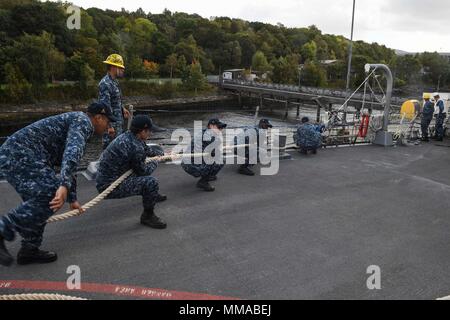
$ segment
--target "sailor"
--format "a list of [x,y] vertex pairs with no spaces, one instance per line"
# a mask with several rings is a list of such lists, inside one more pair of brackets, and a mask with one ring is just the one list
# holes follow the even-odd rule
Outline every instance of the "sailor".
[[441,99],[439,93],[434,93],[433,95],[435,100],[434,117],[436,118],[435,133],[436,131],[435,138],[438,141],[443,141],[444,133],[444,129],[443,127],[446,116],[445,109],[444,101]]
[[310,151],[314,154],[317,154],[317,149],[322,146],[322,137],[321,132],[319,127],[310,123],[308,117],[303,117],[301,121],[302,123],[298,128],[294,136],[294,140],[300,149],[300,153],[307,155],[308,151]]
[[[85,150],[86,143],[93,133],[101,135],[109,128],[109,122],[118,120],[102,104],[94,103],[88,107],[87,113],[81,112],[71,112],[47,118],[34,123],[20,130],[11,136],[0,148],[0,170],[21,197],[24,202],[0,219],[0,264],[7,266],[12,265],[13,259],[5,247],[5,241],[14,241],[16,231],[23,238],[22,245],[17,257],[17,263],[21,265],[35,263],[49,263],[57,260],[57,253],[42,251],[38,248],[42,245],[44,229],[48,218],[64,206],[66,199],[70,204],[71,209],[83,211],[77,199],[76,170]],[[60,168],[58,173],[56,167]]]
[[423,107],[421,121],[422,141],[428,142],[429,140],[428,134],[429,132],[429,126],[433,118],[434,110],[434,105],[431,101],[431,94],[427,93],[424,93],[423,97],[425,102]]
[[[205,191],[210,192],[214,191],[215,189],[209,182],[217,180],[217,175],[224,166],[224,163],[207,163],[205,160],[206,157],[202,157],[200,161],[194,157],[189,158],[183,158],[181,165],[185,172],[196,178],[200,178],[197,184],[197,187]],[[216,140],[220,135],[221,131],[228,126],[215,118],[208,121],[207,129],[202,130],[193,140],[191,143],[191,152],[194,153],[198,151],[201,152],[205,152],[205,148],[216,141]],[[211,151],[211,157],[215,157],[215,152]]]
[[125,68],[123,58],[117,54],[111,54],[103,63],[107,65],[107,75],[99,82],[99,102],[104,104],[106,107],[110,108],[114,116],[119,119],[117,122],[112,123],[107,133],[104,134],[103,139],[103,149],[105,149],[113,139],[121,134],[123,130],[124,119],[129,119],[130,113],[122,104],[122,94],[119,85],[118,79],[124,77],[124,72]]
[[159,164],[155,161],[146,162],[146,158],[160,156],[164,154],[161,150],[148,147],[145,142],[150,138],[151,132],[153,127],[153,123],[149,116],[139,115],[132,120],[130,131],[122,134],[113,141],[101,155],[98,167],[98,173],[96,179],[96,187],[100,194],[102,192],[127,171],[133,170],[133,174],[120,184],[106,199],[119,199],[138,195],[142,196],[143,206],[144,210],[141,216],[140,223],[155,229],[165,229],[168,225],[154,214],[154,207],[157,202],[165,201],[167,197],[158,194],[159,187],[158,180],[151,176]]
[[[260,143],[259,138],[260,130],[268,130],[269,128],[273,128],[273,126],[269,120],[264,118],[260,120],[258,126],[252,127],[247,128],[242,131],[242,137],[236,136],[234,140],[235,145],[238,145],[239,143],[246,144],[246,145],[250,144],[250,134],[256,134],[256,146],[251,146],[245,147],[245,163],[240,166],[238,170],[238,173],[249,176],[253,176],[256,174],[250,169],[255,165],[250,162],[250,148],[256,147],[257,159],[259,159],[259,153]],[[235,150],[235,155],[239,154],[237,147]],[[252,130],[254,132],[248,132]]]

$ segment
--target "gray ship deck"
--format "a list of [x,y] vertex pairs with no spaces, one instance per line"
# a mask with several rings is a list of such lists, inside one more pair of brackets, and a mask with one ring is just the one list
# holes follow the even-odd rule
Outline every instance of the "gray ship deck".
[[[216,183],[216,192],[210,194],[197,190],[194,185],[195,180],[173,165],[163,165],[157,170],[162,192],[168,195],[169,201],[158,205],[156,212],[168,222],[168,229],[160,231],[146,228],[137,223],[142,208],[139,198],[106,201],[83,216],[47,226],[44,247],[59,252],[59,261],[49,265],[0,267],[0,288],[8,285],[8,280],[45,281],[66,282],[68,265],[80,265],[83,283],[111,284],[121,286],[131,286],[250,299],[433,299],[450,294],[450,221],[449,210],[450,172],[448,168],[450,149],[432,143],[413,147],[386,148],[371,146],[322,150],[316,157],[305,157],[295,154],[293,160],[282,162],[279,175],[246,177],[237,174],[235,166],[225,167]],[[0,182],[0,206],[4,212],[18,204],[19,198],[8,184]],[[377,264],[381,269],[381,290],[369,291],[366,286],[366,268]],[[85,201],[95,195],[94,184],[80,177],[79,190],[80,200]],[[102,293],[100,284],[89,292],[57,292],[90,298],[118,298],[114,295]],[[28,292],[54,292],[50,284],[46,290],[31,287],[33,282],[22,282],[23,288],[29,290],[0,289],[0,294]],[[9,245],[12,252],[17,253],[19,243]]]

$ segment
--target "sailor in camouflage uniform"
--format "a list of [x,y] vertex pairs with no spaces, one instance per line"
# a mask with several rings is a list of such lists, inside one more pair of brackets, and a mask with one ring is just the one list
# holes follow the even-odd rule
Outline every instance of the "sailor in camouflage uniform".
[[[200,178],[197,184],[197,187],[206,191],[211,192],[216,189],[208,183],[217,180],[217,175],[224,166],[224,164],[215,163],[207,164],[202,156],[201,163],[197,163],[199,159],[192,158],[184,158],[181,165],[185,172],[196,178]],[[228,126],[217,119],[211,119],[208,123],[207,129],[203,130],[201,134],[194,139],[191,144],[191,153],[204,152],[206,148],[216,140],[216,134]],[[215,155],[214,150],[211,154],[213,158]]]
[[133,175],[129,177],[116,188],[106,199],[119,199],[138,195],[142,196],[144,211],[141,217],[141,223],[152,228],[159,229],[165,229],[167,224],[154,214],[154,209],[156,202],[166,201],[167,197],[158,194],[159,187],[157,179],[151,176],[157,167],[159,162],[153,161],[146,164],[146,158],[165,155],[162,150],[148,147],[145,142],[149,138],[153,124],[149,116],[139,115],[133,119],[130,131],[122,134],[113,141],[102,154],[100,159],[96,181],[97,190],[101,193],[128,170],[133,169]]
[[300,147],[300,153],[304,154],[306,155],[310,150],[313,154],[317,154],[317,149],[322,146],[322,140],[321,129],[317,126],[309,123],[309,117],[304,117],[301,124],[294,135],[294,140],[296,144]]
[[435,106],[434,117],[436,118],[435,129],[435,139],[438,141],[443,141],[444,135],[444,124],[446,117],[445,107],[444,102],[440,97],[439,93],[435,93],[433,94],[435,101]]
[[130,115],[129,111],[122,106],[122,95],[117,78],[123,78],[125,68],[123,58],[117,54],[111,54],[104,63],[107,64],[108,72],[106,76],[99,82],[99,102],[110,108],[112,113],[112,114],[119,120],[111,124],[110,130],[103,135],[103,150],[107,147],[115,137],[117,137],[123,132],[124,118],[127,119]]
[[[248,145],[250,142],[250,134],[256,134],[257,161],[259,161],[259,146],[260,148],[259,138],[260,130],[268,130],[269,128],[273,128],[273,126],[268,119],[261,119],[258,126],[253,127],[245,128],[240,136],[236,136],[234,139],[234,145],[244,144]],[[249,176],[253,176],[256,174],[250,169],[255,165],[250,163],[250,146],[245,148],[245,163],[240,166],[238,170],[238,173]],[[239,155],[237,147],[235,150],[235,155]],[[253,133],[249,133],[248,130],[253,130]]]
[[429,141],[429,127],[431,122],[433,118],[434,110],[434,105],[431,101],[431,94],[424,94],[423,97],[425,102],[423,107],[421,119],[421,121],[422,141],[427,142]]
[[[77,200],[76,171],[85,149],[86,143],[93,133],[101,135],[107,130],[110,121],[116,120],[102,104],[94,103],[88,108],[88,113],[78,112],[71,112],[43,119],[24,128],[12,135],[0,148],[0,170],[7,180],[16,190],[24,202],[0,219],[0,264],[8,266],[12,264],[13,258],[6,249],[4,241],[14,241],[16,231],[23,238],[22,247],[18,254],[17,259],[18,264],[45,263],[56,261],[57,257],[56,253],[39,250],[43,240],[43,235],[47,219],[64,206],[66,199],[70,203],[71,209],[83,210]],[[56,171],[56,167],[60,167],[60,172]]]

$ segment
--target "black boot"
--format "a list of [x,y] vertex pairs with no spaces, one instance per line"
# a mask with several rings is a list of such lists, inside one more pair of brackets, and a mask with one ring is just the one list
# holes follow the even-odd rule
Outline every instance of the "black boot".
[[197,186],[197,187],[204,190],[204,191],[211,192],[215,191],[215,188],[209,184],[208,179],[208,177],[203,177],[198,181]]
[[238,171],[239,174],[250,176],[254,176],[255,174],[252,170],[245,166],[241,166]]
[[158,194],[156,198],[156,202],[163,202],[167,200],[167,196],[165,195]]
[[207,178],[208,182],[215,181],[217,180],[217,176],[210,176]]
[[312,152],[312,154],[316,155],[317,153],[317,149],[313,149]]
[[158,229],[163,229],[167,228],[167,224],[157,216],[154,213],[153,209],[151,210],[144,210],[144,211],[141,217],[141,224],[142,224],[151,228]]
[[5,245],[5,241],[3,237],[0,234],[0,265],[7,266],[11,266],[14,260],[10,253],[8,251]]
[[20,265],[25,265],[37,263],[38,264],[43,264],[55,262],[57,259],[57,254],[53,252],[42,251],[37,248],[32,248],[22,247],[19,252],[17,256],[17,263]]
[[301,149],[299,152],[300,154],[307,155],[308,153],[306,149]]

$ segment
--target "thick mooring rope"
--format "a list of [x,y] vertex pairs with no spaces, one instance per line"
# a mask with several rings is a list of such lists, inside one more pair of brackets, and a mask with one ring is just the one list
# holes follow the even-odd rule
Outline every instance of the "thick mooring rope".
[[[86,211],[90,209],[98,204],[102,201],[110,194],[124,181],[133,174],[133,170],[129,170],[121,176],[106,189],[96,197],[82,206],[82,208]],[[208,156],[208,153],[194,153],[190,154],[171,154],[157,157],[147,158],[146,163],[153,161],[163,162],[178,159],[185,157],[199,157]],[[80,213],[79,209],[75,209],[62,214],[53,216],[47,220],[47,223],[59,222],[70,218],[80,216],[86,212]],[[223,148],[223,150],[228,150],[236,148],[246,147],[249,145],[239,145],[235,146],[228,146]]]
[[0,295],[0,301],[15,301],[19,300],[28,301],[56,301],[77,300],[87,300],[87,299],[69,296],[56,294],[40,294],[34,293],[32,294],[27,294],[5,295]]

